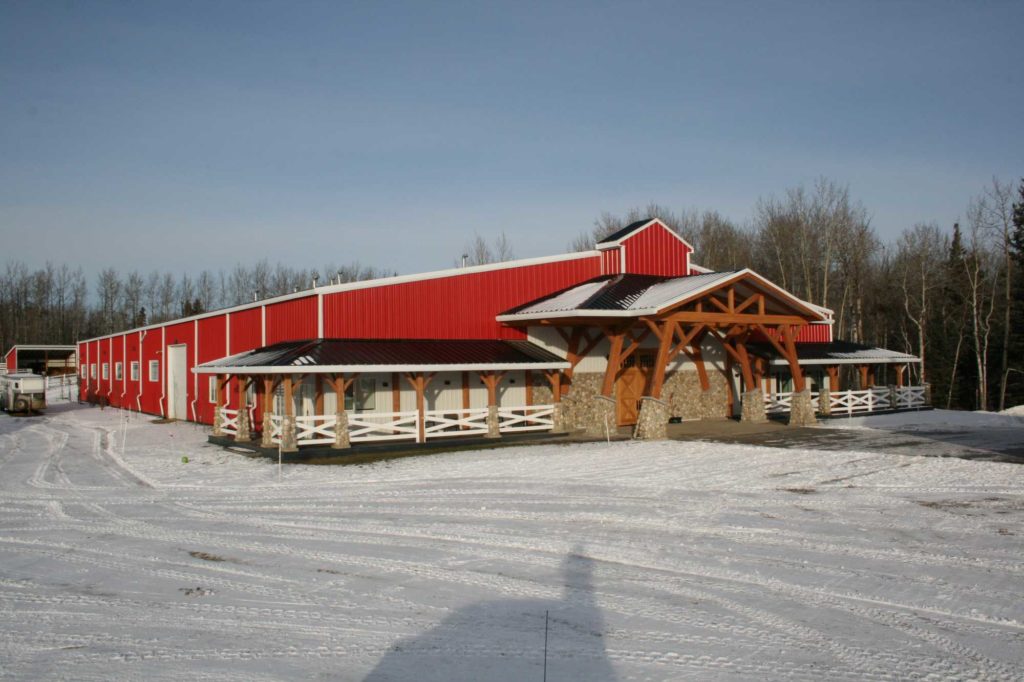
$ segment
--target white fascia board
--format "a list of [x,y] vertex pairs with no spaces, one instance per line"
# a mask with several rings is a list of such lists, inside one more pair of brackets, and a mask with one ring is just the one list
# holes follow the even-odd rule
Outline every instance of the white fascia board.
[[689,266],[691,270],[695,270],[701,274],[708,274],[714,272],[712,269],[701,266],[691,262]]
[[51,351],[49,350],[72,351],[77,351],[77,345],[49,345],[45,344],[39,345],[23,345],[17,344],[12,346],[8,353],[12,350],[25,350],[29,351],[36,350]]
[[[897,364],[920,363],[920,359],[916,357],[911,357],[904,359],[881,359],[877,358],[871,359],[817,359],[807,360],[798,358],[798,364],[802,366],[833,365],[850,365]],[[781,358],[773,358],[769,364],[773,366],[788,366],[788,361]],[[799,356],[799,342],[796,347]]]
[[328,294],[394,285],[471,274],[589,258],[600,257],[600,251],[595,250],[507,261],[476,266],[460,267],[428,272],[322,286],[276,297],[238,305],[192,316],[149,325],[82,340],[78,343],[95,341],[130,333],[160,329],[185,322],[238,312],[254,308],[322,294]]
[[279,366],[211,366],[203,365],[193,368],[193,372],[200,374],[301,374],[324,373],[371,373],[418,372],[483,371],[537,370],[550,369],[568,369],[572,366],[567,361],[550,362],[490,364],[445,364],[423,365],[301,365]]
[[613,241],[602,241],[595,246],[599,250],[605,250],[619,246],[625,241],[631,238],[655,224],[659,224],[674,237],[688,247],[692,253],[695,248],[673,230],[666,225],[659,219],[656,218],[649,221],[640,227],[621,238]]
[[585,311],[573,310],[556,313],[524,313],[496,316],[496,321],[503,322],[538,319],[584,317],[638,317],[657,314],[662,311],[699,296],[725,284],[750,276],[755,279],[756,283],[776,292],[781,298],[797,302],[800,307],[804,307],[810,313],[820,317],[822,322],[827,321],[827,317],[819,310],[825,310],[807,303],[749,269],[742,269],[726,279],[716,280],[662,304],[657,308],[632,309],[623,311],[594,309]]

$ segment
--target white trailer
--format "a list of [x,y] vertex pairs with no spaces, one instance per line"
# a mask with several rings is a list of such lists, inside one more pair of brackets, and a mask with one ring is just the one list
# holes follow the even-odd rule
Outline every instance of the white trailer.
[[0,376],[0,410],[15,413],[25,413],[43,411],[46,406],[46,380],[44,376],[23,372]]

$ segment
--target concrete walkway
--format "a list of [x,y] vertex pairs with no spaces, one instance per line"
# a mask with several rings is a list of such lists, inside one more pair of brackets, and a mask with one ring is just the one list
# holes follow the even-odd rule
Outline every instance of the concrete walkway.
[[760,425],[722,419],[669,424],[668,434],[671,439],[744,444],[790,449],[804,449],[829,451],[850,450],[921,456],[946,457],[1019,463],[1024,463],[1024,431],[1019,428],[946,428],[902,430],[894,426],[846,430],[827,427],[828,421],[817,427],[791,427],[772,421]]

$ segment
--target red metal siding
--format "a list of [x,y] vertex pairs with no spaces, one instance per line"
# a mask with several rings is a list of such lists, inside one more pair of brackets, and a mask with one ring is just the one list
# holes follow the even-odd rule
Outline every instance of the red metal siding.
[[655,224],[624,240],[621,248],[625,249],[626,273],[666,276],[683,276],[688,274],[690,249],[671,232],[659,224]]
[[17,352],[16,348],[12,348],[5,357],[6,366],[9,373],[14,373],[17,369]]
[[603,274],[619,274],[621,271],[621,252],[619,248],[613,248],[602,251],[602,262]]
[[124,407],[124,382],[123,365],[122,368],[122,377],[118,380],[116,370],[118,361],[123,363],[124,352],[123,335],[119,335],[111,338],[112,351],[110,369],[110,377],[111,385],[110,402],[111,406]]
[[525,338],[523,331],[505,327],[495,321],[495,316],[508,309],[599,275],[601,266],[600,257],[595,257],[474,273],[342,292],[326,295],[324,302],[324,336],[330,338],[429,338],[446,339]]
[[[226,314],[205,318],[198,320],[198,360],[199,364],[222,358],[229,354],[226,342]],[[208,375],[199,375],[196,408],[198,421],[208,424],[212,424],[213,418],[213,406],[209,401],[209,380]]]
[[[262,320],[260,306],[230,314],[230,347],[228,356],[258,348],[262,346]],[[267,345],[271,343],[268,333]]]
[[140,368],[141,390],[141,396],[138,402],[141,406],[142,411],[152,414],[163,414],[162,407],[163,385],[162,381],[150,382],[149,371],[149,363],[155,359],[159,364],[159,374],[162,380],[163,373],[164,355],[162,344],[162,333],[160,328],[147,330],[142,341],[142,360]]
[[317,295],[313,295],[266,306],[266,344],[269,345],[285,341],[316,338],[318,330],[318,299]]
[[796,339],[797,343],[823,343],[832,341],[832,325],[822,324],[809,324],[802,327],[799,332]]

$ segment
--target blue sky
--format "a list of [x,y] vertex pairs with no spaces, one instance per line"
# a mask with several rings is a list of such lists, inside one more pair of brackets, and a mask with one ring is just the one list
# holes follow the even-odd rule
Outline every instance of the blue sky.
[[1024,2],[712,2],[554,3],[18,2],[0,2],[0,234],[7,250],[14,235],[32,235],[16,255],[35,266],[50,257],[81,264],[90,274],[107,265],[194,271],[268,259],[300,267],[354,261],[408,273],[450,266],[475,231],[488,238],[505,230],[520,257],[560,252],[603,211],[617,213],[653,201],[675,208],[714,208],[739,221],[749,220],[755,200],[825,175],[844,184],[870,210],[877,232],[889,239],[918,220],[950,224],[994,175],[1011,182],[1024,173]]

